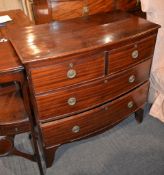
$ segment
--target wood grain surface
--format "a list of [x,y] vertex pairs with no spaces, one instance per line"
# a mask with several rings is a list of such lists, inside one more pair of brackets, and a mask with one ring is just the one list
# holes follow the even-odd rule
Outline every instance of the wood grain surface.
[[113,11],[117,9],[120,9],[124,11],[132,11],[136,12],[136,10],[141,12],[139,4],[137,6],[137,0],[130,0],[132,1],[124,0],[33,0],[33,4],[32,5],[34,17],[36,24],[40,24],[47,23],[58,20],[64,20],[79,17],[106,12]]
[[[100,24],[98,15],[91,16],[88,18],[79,18],[70,21],[75,24],[69,26],[69,30],[67,30],[68,27],[61,22],[54,23],[37,26],[33,26],[22,29],[18,31],[10,31],[10,37],[11,41],[15,48],[23,64],[30,63],[37,61],[49,60],[74,54],[85,52],[103,47],[113,49],[120,46],[116,44],[128,44],[128,43],[136,40],[136,38],[140,39],[145,37],[145,35],[150,35],[157,32],[159,26],[155,24],[149,22],[143,19],[133,16],[127,14],[122,12],[114,12],[101,15],[102,21],[106,21],[104,25],[101,22]],[[113,19],[109,18],[111,14],[116,17]],[[124,17],[119,18],[120,15]],[[78,28],[81,30],[74,30]],[[80,29],[80,25],[82,26]],[[67,23],[68,26],[68,20]]]
[[[10,42],[11,41],[6,41],[8,42],[0,43],[0,74],[2,73],[6,73],[11,71],[22,70],[23,68],[23,67],[15,51]],[[31,25],[32,23],[26,15],[20,10],[12,10],[8,11],[0,12],[0,16],[7,15],[9,15],[12,20],[12,21],[5,23],[4,26],[0,26],[0,39],[2,38],[9,39],[8,36],[8,31],[11,30],[18,29],[18,30],[23,27]]]
[[[59,145],[92,135],[115,125],[124,119],[129,115],[141,109],[146,102],[149,84],[148,81],[157,33],[159,26],[144,19],[119,11],[97,14],[89,16],[85,15],[82,17],[36,26],[32,26],[17,30],[10,30],[9,37],[21,61],[25,66],[30,90],[30,96],[38,130],[38,134],[45,159],[47,167],[51,166],[54,158],[54,153]],[[70,69],[76,70],[76,76],[70,79],[67,74]],[[51,6],[47,7],[51,9],[44,12],[45,16],[52,12]],[[64,3],[64,1],[53,1],[54,4],[59,3]],[[139,113],[135,117],[140,120],[143,117],[138,117]],[[41,2],[37,0],[35,6]],[[48,1],[42,0],[43,4]],[[75,1],[68,3],[77,3]]]
[[7,135],[18,134],[24,132],[26,132],[30,130],[30,125],[26,110],[25,109],[24,105],[23,100],[20,93],[15,84],[7,84],[9,85],[5,85],[0,88],[0,135]]
[[[60,120],[43,124],[41,126],[43,137],[43,141],[45,145],[46,146],[50,147],[56,145],[58,145],[75,140],[81,137],[84,137],[103,128],[113,124],[124,118],[130,114],[135,111],[144,104],[147,98],[148,82],[140,87],[126,95],[110,103],[95,109],[86,112],[78,115],[76,115]],[[72,130],[74,126],[79,126],[80,128],[79,132],[75,133]],[[128,103],[132,101],[134,105],[130,108],[128,108]]]
[[[57,64],[53,63],[50,65],[40,67],[32,69],[31,70],[30,74],[32,81],[35,93],[37,94],[47,92],[56,89],[68,86],[75,84],[82,83],[91,80],[100,78],[104,76],[105,66],[105,61],[104,54],[103,52],[99,52],[95,51],[97,52],[93,52],[86,54],[82,54],[78,56],[74,56],[66,59],[68,60],[66,61],[62,61]],[[71,78],[70,79],[68,74],[70,70],[74,70],[76,73],[75,77]]]
[[[78,86],[77,87],[76,83],[74,87],[66,88],[62,90],[55,90],[54,88],[54,92],[35,96],[36,100],[39,120],[43,120],[43,121],[47,119],[52,120],[56,118],[61,118],[62,115],[66,116],[71,115],[74,113],[82,112],[82,111],[90,109],[115,98],[129,91],[135,87],[139,85],[148,80],[149,76],[149,72],[151,63],[151,59],[146,61],[136,66],[135,67],[114,75],[115,76],[110,76],[103,79],[92,82],[87,84],[86,82],[85,84]],[[76,98],[76,103],[73,105],[69,105],[67,101],[71,98]],[[132,76],[136,76],[134,82],[129,82],[129,78]]]

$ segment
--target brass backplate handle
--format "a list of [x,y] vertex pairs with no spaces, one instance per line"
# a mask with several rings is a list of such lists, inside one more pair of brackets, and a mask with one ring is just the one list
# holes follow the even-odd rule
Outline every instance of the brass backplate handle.
[[76,70],[72,69],[70,69],[67,73],[67,77],[70,79],[77,77],[76,76]]
[[133,100],[132,102],[131,100],[128,104],[128,108],[130,109],[133,108],[134,104]]
[[134,50],[132,53],[132,58],[134,59],[138,58],[139,54],[138,50]]
[[68,105],[70,106],[74,106],[76,103],[76,98],[74,97],[72,97],[68,99]]
[[129,78],[129,83],[131,83],[135,82],[135,78],[136,80],[135,75],[131,75]]
[[80,132],[80,126],[77,126],[77,125],[73,127],[72,130],[73,133],[77,133]]

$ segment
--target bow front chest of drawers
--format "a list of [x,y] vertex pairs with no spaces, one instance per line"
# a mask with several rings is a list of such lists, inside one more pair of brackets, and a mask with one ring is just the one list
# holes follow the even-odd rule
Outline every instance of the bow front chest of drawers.
[[117,124],[131,114],[135,112],[137,121],[142,119],[141,110],[146,102],[149,86],[149,74],[155,45],[157,33],[159,26],[142,19],[123,12],[114,12],[96,15],[36,26],[27,27],[18,31],[10,31],[10,37],[11,41],[21,61],[25,68],[30,90],[30,96],[36,122],[36,128],[47,167],[51,167],[56,148],[62,144],[81,139],[103,131]]

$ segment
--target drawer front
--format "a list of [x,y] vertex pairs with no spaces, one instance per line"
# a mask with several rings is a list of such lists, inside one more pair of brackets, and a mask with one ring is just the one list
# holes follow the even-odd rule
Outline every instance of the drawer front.
[[46,147],[63,144],[64,143],[78,139],[86,136],[102,129],[106,127],[111,125],[111,126],[125,118],[129,115],[135,111],[145,103],[147,99],[148,85],[148,83],[145,83],[145,84],[134,90],[128,94],[112,102],[95,109],[85,112],[81,114],[72,116],[67,118],[51,122],[43,124],[41,124],[42,135],[43,137],[43,141]]
[[73,84],[81,83],[81,82],[99,78],[104,76],[104,57],[103,52],[99,52],[101,53],[93,53],[89,55],[84,55],[79,57],[68,59],[68,61],[63,62],[62,60],[60,63],[42,67],[36,68],[31,70],[31,77],[34,90],[36,94],[50,91],[56,89],[54,88],[59,88],[72,85]]
[[5,135],[3,136],[8,135],[13,135],[22,133],[29,132],[31,130],[30,127],[30,123],[27,119],[27,121],[24,121],[23,124],[14,124],[13,126],[13,123],[10,127],[10,125],[4,126],[6,125],[0,125],[0,135]]
[[71,115],[91,108],[113,99],[122,94],[132,89],[147,80],[148,80],[149,76],[149,72],[151,63],[151,60],[148,60],[132,68],[105,79],[103,80],[93,82],[82,86],[78,86],[70,88],[63,90],[56,91],[52,93],[48,94],[40,95],[36,96],[36,100],[38,109],[38,112],[40,120],[50,119],[54,118],[58,118],[63,115]]
[[143,60],[149,58],[153,56],[156,39],[156,35],[154,35],[148,38],[137,42],[131,45],[123,47],[120,49],[112,51],[114,52],[109,53],[109,59],[108,57],[109,67],[108,72],[109,74],[112,73],[125,69],[125,67],[131,66],[131,65]]
[[[155,43],[156,39],[156,35],[152,36],[124,47],[122,47],[119,49],[113,50],[109,53],[108,58],[105,56],[108,61],[104,59],[105,54],[103,50],[95,52],[91,52],[87,54],[83,54],[79,56],[75,57],[68,57],[65,62],[61,60],[60,63],[50,63],[53,65],[42,66],[35,68],[31,68],[30,73],[31,80],[33,85],[34,93],[37,94],[44,93],[55,89],[64,87],[69,86],[91,80],[96,79],[103,77],[105,72],[110,74],[124,69],[145,59],[152,57],[154,50]],[[108,67],[108,70],[105,69],[106,66]],[[107,66],[107,62],[108,62],[109,66]]]

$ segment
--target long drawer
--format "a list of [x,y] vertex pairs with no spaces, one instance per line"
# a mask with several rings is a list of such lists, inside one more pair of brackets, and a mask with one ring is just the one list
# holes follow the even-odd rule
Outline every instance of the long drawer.
[[51,62],[36,68],[30,68],[30,75],[33,87],[34,92],[35,94],[44,93],[55,89],[73,85],[74,84],[83,83],[95,79],[97,79],[104,76],[105,73],[109,74],[114,73],[127,68],[145,59],[152,57],[154,50],[156,35],[152,36],[147,38],[140,41],[136,39],[136,43],[131,43],[118,49],[113,50],[109,51],[109,54],[105,54],[109,49],[107,48],[101,49],[97,51],[93,51],[88,53],[76,55],[71,57],[63,58],[58,62]]
[[93,83],[86,84],[82,86],[77,86],[69,88],[67,88],[64,90],[59,90],[48,94],[38,95],[36,97],[36,102],[38,110],[38,116],[40,120],[51,119],[58,118],[63,115],[71,115],[85,110],[90,109],[99,105],[115,98],[125,93],[144,82],[148,80],[149,76],[149,72],[151,63],[151,59],[146,61],[132,68],[122,72],[109,77],[105,79],[92,82]]
[[114,101],[102,106],[86,112],[59,120],[54,121],[43,124],[40,125],[43,138],[44,145],[47,147],[58,145],[71,141],[84,137],[102,129],[108,126],[113,125],[118,122],[125,118],[129,115],[135,111],[140,107],[143,106],[146,101],[147,97],[148,87],[149,83],[145,83],[145,84],[136,89],[129,93]]

